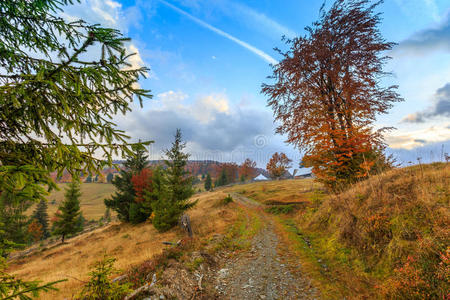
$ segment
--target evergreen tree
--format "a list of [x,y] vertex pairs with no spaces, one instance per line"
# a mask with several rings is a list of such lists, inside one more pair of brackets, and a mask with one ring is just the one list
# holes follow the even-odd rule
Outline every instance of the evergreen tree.
[[204,183],[205,190],[209,191],[210,189],[211,191],[212,185],[212,180],[210,175],[209,172],[206,176],[205,185]]
[[187,162],[189,155],[182,152],[186,145],[182,140],[181,130],[177,129],[175,136],[175,141],[172,143],[172,147],[165,152],[168,159],[165,160],[166,170],[166,176],[167,196],[159,196],[152,206],[154,215],[153,220],[154,227],[161,231],[165,231],[171,228],[177,224],[180,216],[188,209],[194,206],[197,202],[190,202],[189,198],[195,193],[192,186],[193,178],[186,169]]
[[41,226],[42,232],[42,238],[45,239],[49,237],[50,237],[49,225],[48,220],[49,219],[47,211],[48,208],[47,201],[43,200],[41,200],[37,206],[32,216],[31,217],[32,220],[36,220]]
[[84,229],[84,225],[86,221],[86,220],[83,215],[81,211],[77,219],[76,226],[76,232],[82,232]]
[[225,168],[222,168],[220,175],[217,182],[217,186],[223,186],[228,184],[227,174],[226,173]]
[[73,180],[69,185],[65,193],[65,198],[60,206],[56,215],[57,219],[55,222],[55,234],[61,235],[62,242],[64,242],[66,236],[75,233],[79,231],[79,227],[80,215],[81,215],[79,198],[81,194],[79,181]]
[[92,183],[92,176],[91,175],[87,175],[89,176],[85,179],[85,183]]
[[[17,245],[4,238],[16,231],[9,219],[10,206],[18,213],[13,219],[18,220],[22,229],[23,212],[31,203],[37,203],[47,195],[47,190],[57,187],[49,174],[55,170],[60,178],[65,169],[72,174],[99,172],[104,166],[113,164],[113,154],[127,155],[131,153],[131,144],[127,142],[127,136],[109,120],[116,114],[129,112],[132,100],[137,97],[140,103],[143,97],[151,97],[148,91],[140,89],[135,83],[148,72],[148,68],[135,68],[129,65],[130,55],[125,42],[129,41],[118,29],[105,28],[98,24],[89,24],[81,20],[68,19],[59,14],[65,6],[81,0],[50,0],[40,1],[18,0],[0,0],[0,65],[2,69],[0,76],[0,186],[1,195],[0,222],[6,219],[0,226],[0,252],[4,253]],[[37,295],[39,290],[50,290],[54,283],[40,285],[35,282],[27,282],[4,273],[4,265],[0,264],[0,299],[25,298]],[[99,149],[105,155],[101,158],[95,157]],[[86,60],[86,53],[92,49],[90,59]]]
[[107,177],[106,178],[107,183],[111,183],[114,178],[114,175],[112,173],[108,173]]
[[129,156],[124,164],[125,169],[121,170],[119,176],[117,176],[112,180],[112,184],[116,187],[116,193],[109,199],[105,199],[104,204],[108,207],[117,212],[119,220],[126,222],[130,222],[130,209],[133,220],[136,220],[136,217],[142,207],[135,204],[136,193],[133,187],[132,176],[139,173],[148,165],[147,156],[142,148],[136,148],[133,155]]
[[153,169],[152,182],[151,189],[145,190],[144,189],[143,196],[144,201],[142,203],[141,212],[147,216],[151,216],[155,209],[161,210],[160,206],[163,207],[168,197],[167,184],[167,180],[165,176],[165,172],[161,166],[159,166]]
[[[29,222],[28,218],[24,214],[27,209],[32,205],[32,202],[28,200],[15,197],[14,193],[10,193],[3,191],[0,197],[0,222],[4,227],[4,231],[2,231],[1,238],[12,242],[21,247],[25,246],[29,240],[29,233],[28,228]],[[21,201],[16,201],[19,199]]]

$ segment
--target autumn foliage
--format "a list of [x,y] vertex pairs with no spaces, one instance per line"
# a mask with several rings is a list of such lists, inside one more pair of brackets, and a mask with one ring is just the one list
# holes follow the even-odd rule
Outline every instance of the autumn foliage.
[[241,178],[245,180],[247,180],[251,179],[257,175],[256,164],[256,162],[251,160],[252,159],[247,158],[239,167],[239,178]]
[[285,174],[287,170],[291,167],[291,163],[292,161],[285,155],[287,154],[275,152],[272,156],[267,165],[266,168],[272,178],[274,178],[278,179],[283,175]]
[[381,18],[374,11],[379,2],[371,6],[368,1],[351,1],[337,0],[328,12],[321,11],[320,19],[307,28],[307,36],[286,40],[291,49],[285,52],[278,50],[283,57],[279,64],[273,66],[273,78],[276,83],[263,85],[262,92],[268,96],[268,103],[274,111],[275,117],[281,124],[277,129],[278,133],[287,134],[287,141],[306,153],[303,160],[307,166],[311,166],[317,178],[332,189],[337,189],[366,176],[385,162],[382,152],[384,148],[381,132],[373,130],[373,123],[377,114],[386,113],[393,103],[402,100],[395,91],[396,86],[384,87],[380,86],[380,78],[387,75],[382,68],[388,58],[381,53],[392,49],[394,44],[385,41],[378,28]]
[[39,241],[42,238],[43,234],[43,229],[41,224],[35,219],[28,225],[28,231],[30,234],[33,240],[33,242]]
[[144,168],[143,170],[138,173],[133,175],[131,179],[136,196],[135,197],[135,202],[140,203],[144,201],[144,200],[143,196],[145,191],[150,191],[151,193],[152,181],[152,170],[148,168]]

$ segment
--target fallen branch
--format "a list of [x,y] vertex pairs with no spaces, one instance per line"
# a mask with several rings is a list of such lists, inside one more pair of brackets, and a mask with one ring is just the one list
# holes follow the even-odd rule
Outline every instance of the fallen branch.
[[81,280],[75,277],[65,274],[64,276],[71,278],[83,283],[87,284],[89,282]]
[[124,275],[119,276],[113,279],[112,282],[112,283],[119,282],[127,278],[128,276],[128,274],[124,274]]
[[200,275],[198,283],[198,287],[200,291],[204,290],[202,288],[202,279],[204,275],[202,275],[204,274]]
[[131,299],[141,293],[147,291],[151,288],[156,284],[156,274],[153,274],[152,282],[150,284],[148,283],[143,286],[140,287],[129,294],[124,298],[124,300],[128,300]]
[[181,240],[177,241],[176,243],[165,241],[161,242],[165,245],[179,246],[181,244]]

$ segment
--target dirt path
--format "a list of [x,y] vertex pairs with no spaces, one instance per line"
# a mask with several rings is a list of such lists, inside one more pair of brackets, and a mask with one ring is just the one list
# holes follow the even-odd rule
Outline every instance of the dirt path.
[[259,209],[262,205],[252,200],[237,194],[232,194],[233,198],[243,205],[254,208],[261,211],[261,215],[263,227],[256,235],[253,239],[250,251],[230,260],[226,262],[225,266],[218,272],[216,287],[217,292],[222,299],[316,299],[318,294],[315,288],[311,286],[310,282],[307,278],[295,273],[291,272],[285,262],[286,261],[278,252],[278,238],[274,228],[273,220]]

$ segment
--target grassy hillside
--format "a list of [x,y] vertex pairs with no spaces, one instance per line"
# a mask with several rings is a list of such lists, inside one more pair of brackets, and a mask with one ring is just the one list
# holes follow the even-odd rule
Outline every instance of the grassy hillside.
[[[449,294],[450,254],[449,240],[450,216],[450,164],[432,164],[392,170],[355,185],[347,191],[338,195],[328,194],[321,186],[310,179],[273,181],[219,188],[214,191],[195,194],[192,199],[199,200],[198,205],[189,212],[193,225],[197,250],[201,249],[218,235],[232,237],[232,242],[227,238],[218,247],[226,246],[235,249],[245,249],[251,237],[261,225],[259,219],[260,214],[273,217],[283,248],[293,265],[301,265],[302,271],[310,277],[324,299],[431,299],[444,298]],[[59,285],[61,292],[46,294],[44,299],[63,299],[77,293],[86,277],[90,265],[105,253],[110,254],[118,259],[116,266],[123,270],[129,270],[157,256],[165,247],[163,241],[176,241],[186,235],[177,228],[163,234],[157,233],[150,223],[133,226],[116,223],[69,240],[68,244],[41,250],[32,256],[12,262],[11,269],[14,273],[29,279],[39,278],[46,281],[68,278],[68,282]],[[86,213],[97,218],[103,214],[103,197],[111,191],[112,185],[98,184],[85,184],[82,205]],[[220,202],[229,194],[237,193],[262,203],[261,209],[247,208],[235,202],[225,206]],[[62,199],[62,191],[52,195],[58,199]]]
[[[320,288],[324,298],[340,299],[344,297],[357,298],[381,298],[409,299],[442,298],[449,294],[450,254],[449,240],[450,216],[449,204],[450,198],[450,164],[432,164],[398,169],[373,177],[369,180],[357,184],[344,193],[330,196],[309,180],[291,180],[271,182],[263,182],[229,188],[225,190],[239,192],[260,202],[277,206],[269,211],[277,214],[281,233],[291,246],[291,251],[297,254],[302,262],[303,269],[313,277]],[[282,203],[298,204],[290,209]]]
[[[19,260],[12,261],[10,265],[10,271],[26,279],[39,279],[47,282],[64,278],[70,279],[66,282],[58,284],[59,292],[52,292],[42,295],[42,299],[64,299],[78,293],[83,283],[88,277],[88,273],[92,264],[101,258],[105,253],[117,258],[116,267],[123,270],[130,270],[134,266],[139,265],[160,253],[165,247],[161,242],[166,241],[175,242],[187,235],[177,228],[162,234],[157,232],[151,224],[147,223],[134,226],[127,224],[114,223],[107,226],[85,234],[69,239],[67,244],[59,244],[48,249],[42,249],[33,255]],[[247,227],[246,223],[251,212],[246,213],[234,204],[224,206],[220,204],[226,195],[221,190],[213,193],[209,192],[194,195],[193,199],[199,201],[194,209],[189,212],[196,241],[206,242],[214,235],[228,232],[234,228],[230,224],[243,221],[244,226],[236,229],[245,231]],[[83,189],[90,188],[91,184],[86,184]],[[101,210],[97,208],[92,211]],[[242,231],[237,234],[244,234]]]
[[[81,183],[81,192],[82,194],[80,199],[81,205],[81,209],[85,218],[89,220],[95,219],[96,220],[103,216],[106,208],[104,204],[104,199],[108,197],[115,192],[115,188],[112,184],[92,183]],[[65,183],[58,184],[60,191],[53,190],[48,199],[48,210],[49,216],[53,216],[56,211],[64,198],[65,188],[69,184]],[[33,211],[34,207],[30,209],[30,212]]]

